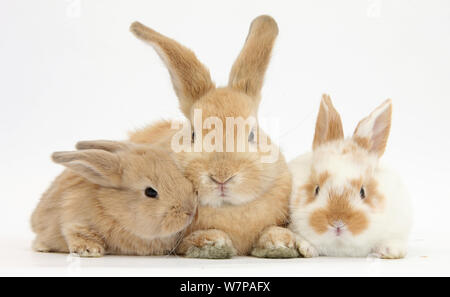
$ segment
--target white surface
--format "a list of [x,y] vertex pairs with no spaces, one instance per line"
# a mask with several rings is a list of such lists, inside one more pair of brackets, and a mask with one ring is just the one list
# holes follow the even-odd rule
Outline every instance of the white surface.
[[[0,247],[0,276],[144,276],[176,276],[183,277],[206,276],[234,276],[238,277],[277,276],[395,276],[450,276],[450,256],[449,252],[450,244],[446,243],[421,240],[412,240],[411,249],[407,258],[400,260],[383,260],[375,258],[338,258],[324,257],[309,259],[298,258],[294,259],[261,259],[249,257],[239,257],[229,260],[199,260],[172,256],[154,257],[106,256],[102,258],[80,258],[65,254],[44,254],[32,252],[27,246],[28,242],[24,241],[18,241],[8,242],[8,247]],[[434,246],[431,250],[430,244]]]
[[210,68],[213,79],[220,85],[225,83],[232,64],[243,44],[251,20],[259,14],[270,13],[279,23],[280,33],[266,79],[259,116],[279,119],[279,132],[281,146],[288,159],[310,149],[321,93],[328,92],[342,116],[347,135],[352,132],[357,122],[388,97],[393,99],[394,109],[392,130],[384,160],[400,170],[413,196],[416,216],[413,237],[424,241],[414,242],[412,256],[404,261],[373,263],[360,259],[277,261],[246,259],[218,262],[175,259],[108,258],[90,261],[82,260],[81,273],[98,270],[107,273],[124,273],[129,270],[155,272],[157,267],[168,274],[246,273],[253,275],[264,273],[274,275],[293,272],[333,273],[348,268],[356,272],[381,271],[393,273],[447,274],[450,231],[448,217],[450,212],[449,161],[450,141],[448,130],[450,123],[450,0],[374,0],[246,1],[236,0],[220,1],[200,0],[196,1],[30,0],[0,0],[0,183],[0,235],[2,239],[0,250],[0,266],[3,273],[39,273],[42,267],[64,275],[69,269],[64,255],[33,255],[28,249],[32,236],[29,226],[29,217],[39,198],[50,182],[62,169],[48,160],[52,151],[72,149],[76,141],[90,139],[124,139],[128,131],[157,119],[179,117],[178,104],[167,71],[152,49],[134,38],[127,28],[135,19],[178,40],[195,51],[198,57]]

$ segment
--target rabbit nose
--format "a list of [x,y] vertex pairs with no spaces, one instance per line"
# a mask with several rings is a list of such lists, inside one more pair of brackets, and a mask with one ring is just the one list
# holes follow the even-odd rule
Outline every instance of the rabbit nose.
[[341,228],[345,226],[345,223],[341,220],[335,220],[337,221],[333,221],[331,225],[336,228]]
[[233,176],[226,178],[220,178],[216,176],[211,175],[209,176],[211,180],[215,183],[220,185],[224,185],[230,181],[233,177]]

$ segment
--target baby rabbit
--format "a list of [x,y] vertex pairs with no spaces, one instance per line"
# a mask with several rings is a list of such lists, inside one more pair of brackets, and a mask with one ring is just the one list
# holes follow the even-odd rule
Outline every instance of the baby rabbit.
[[[292,257],[298,254],[296,250],[282,246],[287,230],[277,226],[283,226],[287,223],[289,199],[291,192],[291,176],[283,155],[278,148],[260,128],[257,122],[257,115],[265,73],[269,63],[272,49],[278,34],[278,25],[272,17],[263,14],[252,21],[247,38],[241,51],[232,67],[228,85],[224,87],[216,87],[211,78],[208,70],[196,57],[192,51],[175,41],[137,22],[131,24],[131,31],[139,38],[150,44],[161,57],[169,71],[175,91],[178,96],[181,110],[188,120],[193,132],[188,134],[188,150],[177,154],[182,172],[193,183],[199,194],[199,210],[198,218],[187,230],[187,235],[176,252],[194,258],[229,258],[235,255],[253,255],[261,257]],[[131,134],[130,141],[137,143],[157,143],[165,146],[167,150],[172,151],[174,135],[178,131],[173,129],[170,122],[159,122]],[[204,145],[204,141],[211,132],[218,132],[222,135],[227,135],[223,141],[214,139],[215,150],[209,151]],[[254,119],[238,133],[230,133],[226,126],[232,131],[238,131],[237,124],[233,127],[228,124],[230,119]],[[207,125],[207,121],[212,119],[226,125]],[[270,150],[264,149],[264,138],[270,146]],[[237,149],[238,143],[242,143],[243,150]],[[195,117],[198,111],[202,113],[202,117]],[[272,161],[262,161],[272,156]]]
[[105,254],[158,255],[172,252],[181,238],[182,232],[192,221],[196,212],[197,199],[191,183],[181,175],[169,153],[159,148],[147,145],[108,141],[87,141],[76,144],[78,151],[66,152],[57,152],[52,155],[53,161],[68,167],[53,183],[43,196],[32,216],[32,229],[37,235],[33,245],[34,250],[42,252],[66,252],[75,253],[83,257],[99,257]]
[[300,254],[305,257],[328,256],[351,256],[360,257],[372,254],[389,259],[403,258],[406,253],[407,243],[411,222],[411,211],[410,200],[402,183],[395,173],[379,164],[379,159],[384,153],[391,125],[392,101],[387,100],[368,116],[359,122],[352,138],[344,139],[340,116],[333,106],[329,97],[324,94],[317,119],[313,148],[313,152],[299,157],[289,164],[293,177],[294,187],[290,202],[291,223],[290,228],[297,236],[297,244]]

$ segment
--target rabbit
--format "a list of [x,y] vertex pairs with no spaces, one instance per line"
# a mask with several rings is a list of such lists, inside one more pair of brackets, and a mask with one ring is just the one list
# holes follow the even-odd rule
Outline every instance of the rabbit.
[[100,257],[106,254],[137,255],[161,255],[173,252],[182,237],[182,232],[194,219],[198,201],[191,182],[184,177],[168,153],[160,148],[147,145],[110,141],[83,141],[76,144],[78,151],[62,152],[55,152],[52,156],[53,161],[67,168],[53,183],[43,195],[31,218],[32,229],[37,234],[33,244],[33,250],[41,252],[52,252],[73,253],[83,257]]
[[324,95],[322,99],[316,125],[312,152],[298,157],[288,164],[293,176],[293,190],[290,201],[290,220],[289,228],[295,234],[296,240],[295,244],[303,257],[332,256],[342,256],[355,257],[374,256],[387,259],[403,258],[407,251],[407,244],[412,222],[412,208],[408,192],[397,173],[380,163],[379,159],[384,153],[391,125],[392,103],[389,99],[376,108],[370,115],[359,122],[352,137],[345,140],[340,116],[334,107],[329,96]]
[[[192,181],[199,194],[199,211],[198,218],[188,229],[187,234],[177,250],[178,254],[198,258],[229,258],[235,255],[253,255],[263,257],[295,257],[298,253],[294,246],[287,247],[283,243],[291,241],[286,239],[285,229],[277,227],[287,225],[289,199],[291,191],[291,176],[283,155],[279,153],[273,162],[262,162],[261,158],[268,154],[259,148],[261,139],[268,136],[259,129],[257,121],[247,126],[244,136],[247,147],[243,152],[216,151],[210,152],[177,152],[181,168],[187,178]],[[156,51],[167,67],[182,111],[188,121],[188,125],[194,129],[191,146],[202,145],[201,139],[213,129],[195,124],[195,112],[201,110],[203,118],[217,118],[224,124],[228,118],[256,118],[265,74],[275,40],[278,34],[278,25],[272,17],[263,14],[252,21],[245,44],[231,70],[228,86],[216,88],[207,69],[189,49],[138,22],[132,23],[130,30],[140,39],[150,44]],[[178,131],[171,128],[171,122],[161,121],[131,133],[130,141],[140,143],[157,143],[164,144],[168,150],[172,150],[171,141]],[[250,151],[249,146],[256,147],[255,151]],[[278,149],[269,138],[269,143]],[[227,130],[220,130],[225,136]]]

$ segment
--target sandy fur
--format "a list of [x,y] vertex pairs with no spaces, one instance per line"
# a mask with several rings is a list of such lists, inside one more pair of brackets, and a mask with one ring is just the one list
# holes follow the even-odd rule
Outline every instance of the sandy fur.
[[[262,163],[259,158],[266,153],[259,151],[254,153],[180,153],[178,157],[184,174],[191,180],[199,194],[200,203],[198,220],[189,227],[183,246],[178,252],[185,253],[191,246],[199,249],[194,255],[209,258],[208,253],[201,249],[211,247],[203,242],[229,242],[233,246],[227,247],[228,251],[236,250],[238,255],[248,255],[257,239],[262,235],[269,226],[287,224],[288,202],[291,191],[291,176],[283,156],[281,154],[276,162],[269,164]],[[225,122],[227,117],[241,117],[245,119],[251,116],[256,117],[264,78],[278,30],[276,22],[269,16],[259,16],[252,22],[247,39],[231,70],[228,87],[215,88],[209,76],[209,72],[190,50],[174,41],[139,23],[132,24],[131,31],[139,38],[150,44],[156,50],[169,70],[173,85],[179,99],[182,112],[193,125],[193,111],[201,108],[204,118],[214,116]],[[170,151],[170,140],[176,131],[170,130],[169,125],[159,122],[143,129],[136,131],[129,136],[132,142],[155,143],[164,143]],[[230,195],[223,199],[219,198],[212,178],[222,182],[233,178],[228,185]],[[210,229],[216,230],[223,235],[220,239],[211,235]],[[193,240],[199,237],[204,238],[204,241]],[[203,133],[209,132],[203,128]]]
[[[37,251],[46,252],[70,252],[87,257],[97,257],[105,254],[158,255],[170,253],[176,248],[183,230],[191,222],[197,201],[191,183],[183,177],[174,164],[171,163],[169,154],[157,149],[147,149],[148,146],[136,146],[140,148],[111,153],[121,159],[118,173],[111,170],[110,175],[120,174],[120,178],[110,186],[100,185],[91,181],[89,171],[84,178],[80,173],[79,169],[67,169],[57,178],[43,195],[31,218],[32,229],[37,235],[32,247]],[[143,194],[146,187],[150,185],[158,190],[160,197],[153,202]],[[107,153],[103,150],[91,148],[73,153],[90,157],[94,151],[96,154]],[[59,153],[53,158],[64,165],[68,158],[66,153]],[[89,160],[89,164],[94,167],[96,160]],[[78,161],[80,157],[71,155],[70,158],[74,158]],[[114,168],[113,164],[109,164],[107,168]],[[103,159],[101,165],[106,166]]]

